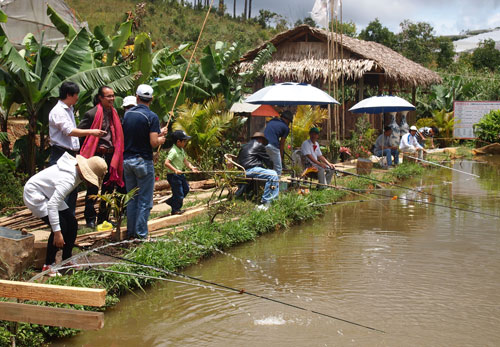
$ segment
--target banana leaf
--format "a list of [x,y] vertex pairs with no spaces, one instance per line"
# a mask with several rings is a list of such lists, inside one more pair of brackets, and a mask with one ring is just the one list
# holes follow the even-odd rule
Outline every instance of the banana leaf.
[[65,21],[50,5],[47,5],[47,14],[49,17],[51,21],[59,32],[60,32],[64,35],[67,42],[71,41],[77,34],[77,33],[73,26]]
[[134,54],[135,58],[132,65],[133,72],[141,72],[139,79],[135,83],[136,86],[145,82],[149,79],[152,71],[152,44],[151,39],[148,34],[144,33],[140,33],[135,39],[134,44]]
[[94,30],[94,35],[104,50],[108,49],[111,45],[112,43],[111,39],[105,34],[102,26],[96,26]]
[[107,57],[106,65],[110,67],[113,63],[117,52],[123,48],[127,42],[127,41],[131,34],[132,24],[132,20],[130,20],[121,24],[117,33],[112,39],[111,45],[108,50]]
[[87,54],[90,50],[89,41],[89,35],[84,27],[69,43],[52,63],[40,89],[43,93],[50,92],[56,86],[60,85],[60,82],[79,72]]
[[0,11],[0,22],[2,23],[6,23],[8,18],[6,14],[1,10]]

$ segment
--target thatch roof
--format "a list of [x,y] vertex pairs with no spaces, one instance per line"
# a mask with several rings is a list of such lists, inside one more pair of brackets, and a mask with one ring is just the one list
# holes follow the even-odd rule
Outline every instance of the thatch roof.
[[244,72],[252,68],[252,61],[260,50],[264,49],[270,41],[277,49],[270,62],[264,65],[263,70],[266,77],[270,79],[287,80],[299,82],[327,81],[329,68],[327,46],[328,34],[332,35],[333,39],[343,46],[343,63],[340,59],[332,62],[333,71],[338,73],[335,75],[339,78],[342,70],[346,79],[355,81],[363,76],[372,74],[377,75],[384,74],[386,81],[403,86],[425,86],[442,83],[442,79],[437,73],[422,66],[406,58],[400,54],[381,44],[375,42],[359,40],[345,35],[333,34],[321,29],[313,28],[307,25],[301,25],[293,29],[281,33],[259,47],[246,53],[241,60],[240,67]]

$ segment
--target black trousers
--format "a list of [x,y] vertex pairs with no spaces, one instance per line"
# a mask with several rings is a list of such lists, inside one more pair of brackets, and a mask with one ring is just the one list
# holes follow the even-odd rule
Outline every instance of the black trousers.
[[[72,251],[76,238],[78,225],[76,219],[68,207],[68,209],[61,211],[59,211],[59,215],[61,231],[65,244],[64,243],[62,258],[64,260],[70,258],[72,255]],[[56,254],[59,249],[53,244],[54,238],[54,233],[52,232],[48,240],[47,247],[47,251],[45,264],[50,265],[55,262]],[[48,216],[41,218],[46,224],[50,226],[50,224]]]
[[[55,165],[60,157],[66,152],[67,152],[74,157],[76,156],[77,152],[66,149],[62,147],[51,145],[51,151],[49,159],[49,166]],[[76,188],[66,197],[65,201],[73,215],[75,215],[77,197],[78,189]]]
[[[96,213],[95,204],[95,199],[90,198],[91,195],[97,195],[99,191],[97,186],[92,185],[88,184],[87,191],[85,199],[85,207],[84,214],[86,222],[95,221],[97,216],[97,224],[100,224],[105,221],[108,220],[110,211],[105,202],[102,199],[99,206],[99,213]],[[99,156],[103,158],[106,162],[108,166],[108,171],[103,180],[103,182],[107,182],[109,178],[110,174],[110,170],[109,170],[113,154],[114,153],[100,154],[96,153],[95,156]],[[101,194],[112,193],[116,185],[114,184],[110,184],[108,185],[102,184],[101,190]]]

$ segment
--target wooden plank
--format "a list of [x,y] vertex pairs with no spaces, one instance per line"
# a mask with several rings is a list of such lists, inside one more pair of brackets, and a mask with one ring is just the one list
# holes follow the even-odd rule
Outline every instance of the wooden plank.
[[104,313],[100,312],[94,312],[51,307],[5,302],[0,302],[0,320],[37,324],[77,329],[82,330],[97,330],[103,328],[104,324]]
[[105,306],[106,289],[101,289],[74,287],[55,285],[14,281],[0,280],[0,297],[15,298],[26,300],[43,301],[94,306]]

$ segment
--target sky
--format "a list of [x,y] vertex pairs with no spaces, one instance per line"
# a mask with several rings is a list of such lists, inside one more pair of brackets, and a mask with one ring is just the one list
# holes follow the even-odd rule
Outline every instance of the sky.
[[[343,7],[342,16],[344,22],[353,21],[356,25],[358,32],[364,28],[375,18],[379,18],[382,25],[387,27],[396,34],[400,31],[399,25],[403,20],[408,19],[414,22],[426,22],[431,24],[435,31],[435,35],[454,35],[466,30],[486,29],[500,27],[500,0],[343,0]],[[314,4],[315,0],[252,0],[252,17],[257,16],[260,9],[266,9],[284,16],[289,22],[293,23],[297,20],[309,16]],[[233,13],[233,1],[227,0],[225,2],[228,12]],[[237,0],[237,13],[241,13],[244,1]]]

